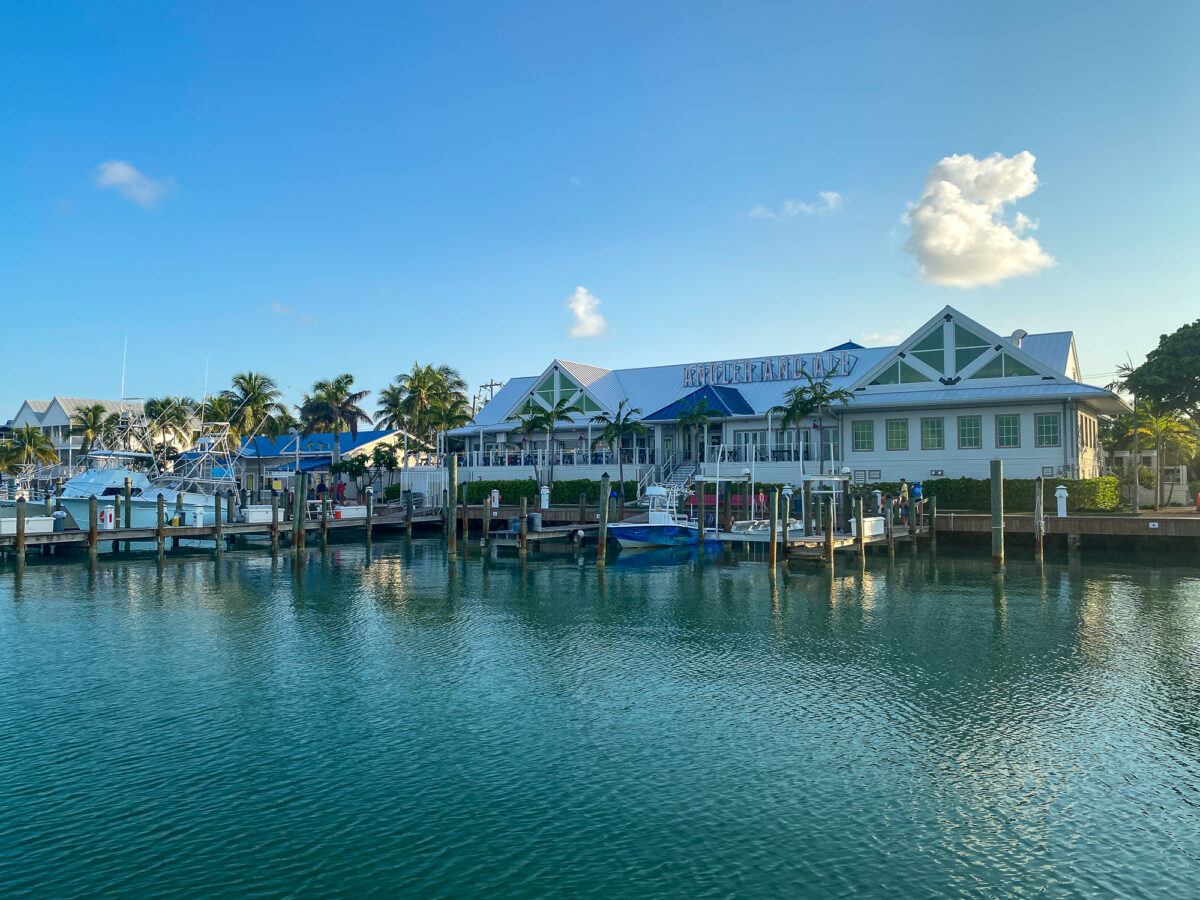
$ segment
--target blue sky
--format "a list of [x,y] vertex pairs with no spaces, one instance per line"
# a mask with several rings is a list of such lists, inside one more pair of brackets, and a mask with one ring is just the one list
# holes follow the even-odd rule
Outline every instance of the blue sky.
[[[1200,5],[1194,4],[730,4],[291,4],[6,4],[0,14],[0,197],[0,294],[9,364],[0,386],[0,411],[51,393],[108,397],[118,394],[123,334],[130,334],[126,394],[202,393],[247,368],[272,373],[296,402],[312,380],[348,370],[373,391],[417,360],[455,364],[472,384],[538,371],[555,355],[609,367],[818,350],[848,338],[877,343],[906,333],[948,302],[999,330],[1075,330],[1085,372],[1100,382],[1128,352],[1137,361],[1164,332],[1200,315],[1196,154],[1200,136]],[[905,216],[940,159],[958,154],[1017,167],[1023,151],[1037,159],[1017,173],[1025,187],[987,207],[964,200],[1002,240],[1025,241],[1023,261],[983,260],[988,272],[1030,271],[971,287],[938,283],[913,252]],[[581,286],[602,320],[575,337],[568,301]]]

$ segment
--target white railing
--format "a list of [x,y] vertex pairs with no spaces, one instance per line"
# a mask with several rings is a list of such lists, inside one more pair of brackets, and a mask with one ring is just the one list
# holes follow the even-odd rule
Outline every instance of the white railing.
[[712,445],[705,448],[705,463],[793,462],[810,461],[815,458],[806,445],[782,445],[771,448],[763,445],[744,444],[740,445]]
[[616,452],[606,448],[586,449],[526,449],[517,450],[466,451],[457,454],[459,467],[543,467],[549,465],[556,467],[587,466],[616,466],[621,462],[627,465],[646,466],[655,466],[655,452],[653,448],[628,448],[620,450],[620,460]]

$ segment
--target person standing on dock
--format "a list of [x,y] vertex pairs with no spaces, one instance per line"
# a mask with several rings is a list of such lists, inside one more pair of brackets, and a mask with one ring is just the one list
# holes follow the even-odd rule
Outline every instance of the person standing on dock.
[[907,523],[909,520],[909,509],[910,495],[909,486],[904,478],[900,478],[899,483],[899,495],[900,517],[901,521]]
[[322,501],[326,500],[329,489],[323,477],[316,488],[317,499]]
[[340,505],[344,505],[345,501],[346,483],[343,479],[339,479],[336,486],[336,502]]

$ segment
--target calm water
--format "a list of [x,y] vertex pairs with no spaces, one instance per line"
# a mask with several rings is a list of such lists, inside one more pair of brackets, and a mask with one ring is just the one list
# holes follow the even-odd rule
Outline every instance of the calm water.
[[978,559],[900,555],[893,569],[873,559],[865,576],[796,569],[773,590],[761,564],[622,557],[599,580],[593,567],[569,559],[446,563],[438,542],[382,543],[311,552],[301,572],[256,550],[186,559],[63,564],[0,572],[0,892],[46,896],[203,894],[208,896],[389,894],[523,896],[546,894],[741,896],[774,894],[1195,896],[1200,879],[1200,569],[1123,568],[1108,564],[1014,566],[1001,591]]

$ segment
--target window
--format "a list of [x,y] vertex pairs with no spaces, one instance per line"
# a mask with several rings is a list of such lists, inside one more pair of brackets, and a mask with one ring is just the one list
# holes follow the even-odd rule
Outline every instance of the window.
[[870,383],[874,385],[883,385],[930,382],[930,378],[915,369],[901,360],[897,360],[895,363],[891,364],[878,376]]
[[1004,378],[1009,377],[1032,376],[1038,374],[1031,368],[1005,353],[999,353],[968,378],[973,379]]
[[1020,414],[1003,414],[995,416],[996,432],[996,448],[1015,448],[1020,447]]
[[954,327],[955,339],[955,371],[960,371],[980,356],[990,346],[988,342],[959,325],[955,323]]
[[941,322],[934,330],[913,346],[910,351],[912,356],[934,369],[941,374],[945,375],[944,332]]
[[1058,413],[1040,413],[1035,415],[1035,447],[1057,447],[1061,445],[1061,439],[1060,418]]
[[886,429],[887,451],[902,451],[908,449],[908,419],[888,419],[886,423]]
[[976,415],[958,417],[958,449],[982,449],[981,417]]
[[841,460],[840,435],[840,429],[837,427],[826,426],[821,429],[821,445],[818,456],[823,459]]
[[944,450],[944,418],[921,418],[921,444],[922,450]]
[[874,450],[874,421],[853,421],[852,426],[852,447],[854,451],[869,452]]

